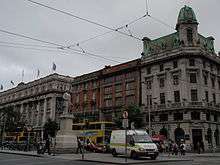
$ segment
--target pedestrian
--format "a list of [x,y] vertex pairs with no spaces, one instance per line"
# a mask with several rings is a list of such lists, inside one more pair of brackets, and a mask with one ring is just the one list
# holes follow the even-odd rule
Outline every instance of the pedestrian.
[[47,150],[48,155],[50,155],[51,154],[50,149],[50,141],[49,136],[46,140],[44,152]]
[[186,146],[184,142],[182,140],[180,146],[180,151],[181,155],[185,155],[186,150]]
[[197,149],[199,155],[201,151],[201,144],[198,140],[197,145]]
[[172,152],[173,150],[172,155],[176,154],[174,155],[178,155],[178,146],[176,142],[173,143],[173,147]]
[[77,137],[77,147],[76,154],[78,154],[79,150],[82,155],[82,143],[79,137]]
[[173,144],[173,141],[171,140],[169,140],[168,145],[168,156],[170,156],[170,154],[171,154],[173,150],[172,151],[173,147],[172,148]]
[[201,141],[201,147],[203,154],[205,150],[204,147],[204,143],[205,142]]

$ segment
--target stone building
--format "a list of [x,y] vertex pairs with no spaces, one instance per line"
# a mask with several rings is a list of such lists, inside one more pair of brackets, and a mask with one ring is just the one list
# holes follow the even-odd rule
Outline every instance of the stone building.
[[214,46],[214,37],[205,37],[198,33],[198,22],[192,8],[185,6],[180,10],[176,27],[176,32],[169,35],[152,40],[148,38],[143,38],[144,50],[142,54],[142,69],[141,73],[142,81],[142,100],[144,104],[144,110],[147,124],[149,119],[148,115],[150,110],[151,128],[153,134],[157,134],[160,133],[175,141],[185,140],[188,145],[195,149],[199,140],[205,144],[205,149],[209,149],[219,145],[220,113],[220,57],[215,53]]
[[71,83],[73,78],[66,76],[59,75],[55,73],[50,75],[28,83],[20,83],[15,87],[6,91],[0,93],[0,109],[7,107],[13,107],[14,110],[19,110],[22,116],[20,120],[23,120],[27,126],[33,127],[33,130],[41,132],[44,124],[49,118],[53,120],[59,120],[59,116],[63,111],[64,107],[63,106],[63,93],[71,91]]

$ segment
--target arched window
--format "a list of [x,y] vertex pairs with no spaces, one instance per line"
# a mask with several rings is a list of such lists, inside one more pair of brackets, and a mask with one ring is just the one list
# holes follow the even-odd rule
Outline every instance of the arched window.
[[185,133],[183,129],[179,127],[175,129],[174,133],[175,137],[175,141],[178,142],[179,142],[183,139],[184,141],[185,137]]
[[193,33],[192,29],[187,29],[187,39],[189,44],[192,44],[193,42]]

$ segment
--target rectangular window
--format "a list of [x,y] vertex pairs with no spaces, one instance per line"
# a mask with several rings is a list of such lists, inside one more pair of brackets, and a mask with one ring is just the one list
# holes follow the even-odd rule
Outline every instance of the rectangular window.
[[203,59],[203,68],[206,68],[206,63]]
[[211,62],[210,66],[210,70],[213,71],[213,64]]
[[167,121],[168,121],[168,114],[160,114],[159,116],[159,120],[160,122]]
[[219,76],[220,72],[220,68],[218,66],[217,68],[217,73]]
[[191,101],[198,101],[197,90],[196,89],[192,89],[191,92]]
[[112,86],[109,86],[104,88],[104,92],[105,94],[112,93]]
[[209,96],[208,91],[205,91],[205,98],[206,102],[209,102]]
[[115,99],[116,105],[117,106],[119,106],[123,105],[123,98],[121,97],[119,97]]
[[178,112],[173,114],[174,115],[174,119],[175,121],[179,121],[183,120],[183,113],[181,113]]
[[215,88],[215,78],[211,78],[212,88]]
[[196,73],[190,73],[190,83],[197,83]]
[[159,80],[159,84],[160,88],[163,88],[165,85],[165,79],[164,78],[160,78]]
[[146,85],[147,89],[151,89],[151,86],[152,82],[153,81],[150,80],[146,81]]
[[165,93],[160,93],[160,104],[165,104]]
[[87,101],[87,93],[84,93],[83,96],[84,103],[85,102]]
[[126,85],[126,90],[130,90],[135,89],[135,83],[133,82],[127,82]]
[[215,93],[211,94],[213,95],[213,102],[215,106],[216,103],[216,97]]
[[180,102],[180,91],[174,91],[174,101],[176,102]]
[[202,76],[204,77],[204,84],[207,85],[208,83],[207,75]]
[[105,106],[108,107],[112,106],[112,99],[106,99],[105,101],[104,99]]
[[195,66],[195,59],[191,58],[190,60],[189,58],[189,66]]
[[179,76],[177,75],[173,75],[173,85],[179,85]]
[[122,91],[122,84],[119,84],[115,85],[115,92],[119,92]]
[[191,112],[191,120],[200,120],[200,112],[199,112],[193,111],[195,112]]
[[147,74],[151,74],[151,67],[147,67],[147,68],[146,71],[147,69]]
[[192,45],[193,39],[193,33],[192,29],[187,29],[187,39],[190,45],[191,43]]
[[218,82],[218,87],[220,91],[220,79]]
[[164,65],[162,64],[160,64],[160,72],[164,70]]
[[173,60],[173,68],[178,68],[178,63],[176,59],[174,62]]

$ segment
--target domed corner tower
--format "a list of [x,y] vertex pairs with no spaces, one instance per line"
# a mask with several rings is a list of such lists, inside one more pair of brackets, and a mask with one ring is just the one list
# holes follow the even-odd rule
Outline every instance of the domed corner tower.
[[179,36],[181,44],[185,46],[196,46],[198,43],[198,24],[195,13],[194,12],[192,8],[188,6],[184,6],[180,11],[178,17],[177,23],[176,25],[176,29],[179,33]]

